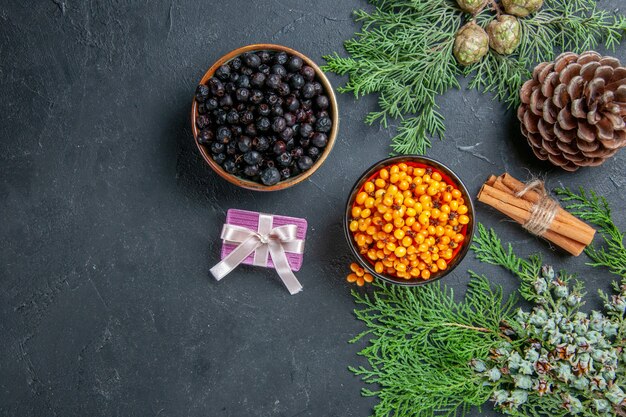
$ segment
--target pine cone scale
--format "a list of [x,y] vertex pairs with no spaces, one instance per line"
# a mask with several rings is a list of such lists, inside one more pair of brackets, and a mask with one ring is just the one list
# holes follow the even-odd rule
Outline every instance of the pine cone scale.
[[546,160],[568,171],[574,171],[582,166],[598,166],[626,145],[626,70],[616,58],[604,57],[595,52],[591,51],[579,55],[572,53],[561,54],[553,63],[541,63],[533,70],[533,78],[524,83],[520,91],[521,104],[516,113],[522,127],[522,131],[537,158]]

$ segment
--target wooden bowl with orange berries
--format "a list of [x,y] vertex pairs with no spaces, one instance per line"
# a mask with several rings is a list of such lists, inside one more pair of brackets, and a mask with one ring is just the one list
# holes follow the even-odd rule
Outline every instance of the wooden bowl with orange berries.
[[345,236],[353,253],[363,267],[356,271],[361,276],[368,274],[394,284],[410,286],[422,285],[442,278],[455,268],[465,256],[470,246],[474,230],[474,207],[470,196],[464,184],[454,172],[442,163],[423,156],[399,156],[382,160],[371,167],[359,178],[348,198],[344,218]]

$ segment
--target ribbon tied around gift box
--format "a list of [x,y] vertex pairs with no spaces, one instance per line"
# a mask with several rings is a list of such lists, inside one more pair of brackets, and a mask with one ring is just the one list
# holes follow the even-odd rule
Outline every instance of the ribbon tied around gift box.
[[270,255],[277,272],[286,288],[292,295],[301,291],[302,287],[291,269],[285,252],[303,254],[304,241],[296,238],[297,226],[292,224],[272,228],[273,216],[266,214],[260,214],[257,231],[243,227],[229,224],[224,224],[221,234],[221,239],[227,243],[240,243],[230,254],[210,270],[215,279],[219,281],[244,261],[250,254],[254,253],[254,260],[253,265],[267,267]]

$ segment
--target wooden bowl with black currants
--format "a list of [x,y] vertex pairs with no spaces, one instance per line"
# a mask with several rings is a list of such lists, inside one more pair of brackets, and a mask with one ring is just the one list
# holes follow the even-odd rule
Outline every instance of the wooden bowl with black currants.
[[239,48],[223,56],[206,72],[196,90],[191,113],[192,129],[196,144],[204,159],[215,172],[227,181],[244,188],[260,191],[275,191],[290,187],[308,178],[322,165],[334,145],[338,129],[338,113],[336,99],[331,85],[321,69],[310,59],[299,52],[284,46],[269,44],[255,44]]

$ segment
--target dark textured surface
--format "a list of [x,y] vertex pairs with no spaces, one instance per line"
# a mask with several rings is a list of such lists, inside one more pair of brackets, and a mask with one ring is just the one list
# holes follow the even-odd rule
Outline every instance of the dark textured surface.
[[[345,195],[361,171],[387,154],[390,131],[365,126],[361,120],[376,102],[372,96],[355,103],[351,96],[339,96],[341,124],[337,145],[325,165],[308,181],[284,192],[261,194],[237,189],[215,176],[200,158],[191,137],[187,116],[196,82],[216,58],[240,45],[267,41],[292,46],[320,63],[322,55],[336,50],[357,28],[348,13],[365,2],[325,0],[321,1],[125,1],[31,0],[0,3],[0,214],[0,416],[367,416],[375,401],[359,397],[360,382],[345,367],[359,362],[356,346],[345,342],[363,329],[351,313],[354,307],[344,278],[350,258],[340,224]],[[489,96],[455,90],[439,101],[447,118],[448,136],[428,153],[453,167],[475,193],[488,173],[506,170],[517,176],[548,171],[551,185],[585,185],[610,198],[620,216],[623,207],[625,151],[600,168],[566,174],[534,161],[519,133],[513,114]],[[230,206],[307,218],[310,224],[304,265],[298,276],[306,290],[290,297],[272,271],[242,267],[217,284],[207,271],[218,260],[220,227]],[[490,211],[479,206],[478,219],[493,227],[523,253],[548,250],[547,245],[534,239]],[[469,268],[486,273],[510,291],[515,288],[513,279],[503,272],[477,263],[470,254],[447,281],[462,293]],[[579,272],[590,288],[607,287],[609,276],[584,266],[585,259],[551,255],[553,262]],[[621,0],[599,2],[602,7],[615,9]],[[626,61],[626,46],[620,46],[614,55]]]

